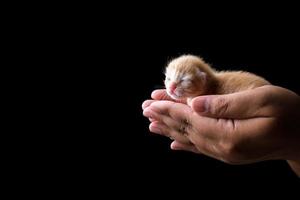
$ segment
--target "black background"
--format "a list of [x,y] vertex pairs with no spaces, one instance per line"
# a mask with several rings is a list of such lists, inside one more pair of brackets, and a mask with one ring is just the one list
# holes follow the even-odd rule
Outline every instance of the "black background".
[[218,15],[198,9],[186,10],[189,15],[182,17],[176,13],[169,12],[162,17],[156,15],[155,9],[146,11],[138,9],[130,13],[121,12],[114,18],[107,20],[105,14],[99,14],[99,11],[90,13],[82,20],[81,16],[63,23],[67,28],[67,32],[59,35],[60,43],[53,54],[63,58],[64,62],[59,64],[68,67],[60,72],[65,83],[63,88],[59,90],[66,99],[62,98],[60,104],[64,113],[57,117],[60,125],[64,126],[52,137],[57,148],[49,150],[52,162],[47,163],[59,174],[64,174],[58,178],[64,183],[86,184],[91,187],[99,187],[100,182],[113,188],[122,188],[126,186],[141,186],[150,192],[155,189],[148,186],[154,182],[156,188],[187,186],[191,186],[194,180],[199,184],[194,187],[199,187],[212,180],[237,181],[252,180],[298,180],[285,161],[267,161],[245,165],[229,165],[202,155],[170,150],[170,139],[151,134],[148,129],[149,122],[142,114],[141,106],[144,100],[149,99],[152,91],[163,86],[163,71],[168,60],[183,54],[193,54],[201,56],[217,70],[246,70],[264,77],[272,83],[293,90],[299,94],[299,77],[298,73],[299,63],[299,32],[296,25],[297,21],[292,11],[288,20],[281,18],[276,11],[271,15],[265,15],[265,9],[245,13],[241,10],[234,14],[225,12]]
[[[114,169],[111,173],[118,181],[136,180],[136,184],[145,184],[151,181],[164,185],[179,182],[189,183],[193,180],[205,180],[213,178],[240,180],[250,178],[268,180],[274,177],[278,178],[297,179],[285,161],[267,161],[248,165],[234,166],[223,163],[204,156],[185,152],[175,152],[170,149],[171,140],[150,133],[148,129],[149,121],[142,116],[141,103],[149,98],[152,90],[163,87],[163,71],[166,64],[170,59],[188,53],[202,56],[205,60],[219,70],[245,70],[255,73],[264,77],[272,83],[299,92],[297,69],[298,64],[297,47],[299,42],[297,37],[289,37],[276,34],[276,30],[262,31],[261,27],[246,27],[235,27],[229,31],[224,27],[211,31],[195,30],[182,30],[175,36],[172,29],[157,30],[158,34],[152,33],[151,28],[141,32],[130,32],[128,37],[116,38],[116,43],[111,52],[106,58],[105,66],[99,63],[100,73],[104,67],[108,72],[101,76],[105,83],[101,87],[107,87],[109,95],[103,97],[110,107],[106,107],[107,104],[99,104],[99,114],[106,112],[107,120],[99,119],[97,129],[100,136],[95,142],[95,146],[105,144],[102,152],[109,161],[109,170]],[[105,131],[101,127],[109,125],[109,129]],[[94,151],[92,155],[97,156]],[[293,29],[288,32],[293,33]],[[108,110],[102,112],[104,108]]]
[[9,134],[12,138],[5,153],[9,158],[8,166],[13,173],[8,173],[10,183],[19,185],[26,192],[43,192],[47,195],[62,191],[66,194],[101,195],[105,191],[111,196],[128,193],[137,195],[140,190],[143,196],[163,191],[169,195],[187,195],[200,192],[211,187],[217,195],[216,185],[219,188],[229,186],[228,195],[235,193],[234,186],[242,186],[246,183],[250,183],[252,187],[245,187],[247,193],[256,192],[259,186],[264,190],[267,184],[273,183],[281,189],[287,184],[300,182],[298,177],[292,172],[285,161],[267,161],[245,165],[229,165],[205,156],[179,151],[172,151],[169,146],[171,141],[167,138],[150,133],[148,129],[149,121],[143,117],[141,106],[144,100],[149,99],[152,91],[163,86],[163,71],[168,60],[183,54],[193,54],[201,56],[217,70],[245,70],[261,75],[272,83],[300,93],[299,82],[299,19],[297,7],[270,4],[266,6],[248,4],[236,6],[216,4],[209,8],[200,2],[196,4],[175,2],[166,6],[148,3],[126,3],[109,5],[84,5],[74,3],[66,5],[48,5],[37,9],[32,5],[32,12],[21,7],[21,16],[16,15],[8,30],[10,47],[5,50],[9,53],[16,51],[18,55],[11,58],[13,76],[18,75],[17,90],[11,90],[18,95],[12,102],[17,111],[11,113],[21,120],[11,126],[15,134]]
[[[144,100],[149,98],[152,90],[163,85],[163,70],[167,62],[172,58],[185,53],[189,53],[203,56],[206,60],[219,70],[247,70],[263,76],[274,84],[289,88],[295,91],[297,86],[296,69],[294,65],[295,57],[291,58],[293,50],[287,52],[283,44],[273,43],[273,39],[267,38],[260,38],[258,42],[249,41],[232,37],[227,38],[222,36],[217,38],[204,36],[199,35],[199,39],[195,39],[191,41],[185,40],[185,44],[176,46],[176,39],[173,46],[159,44],[155,45],[151,44],[143,43],[145,45],[132,52],[132,55],[136,55],[138,58],[129,63],[122,75],[124,76],[120,84],[123,95],[116,97],[116,104],[120,109],[120,116],[113,118],[123,121],[124,126],[118,128],[116,134],[120,136],[120,147],[125,149],[120,150],[119,154],[125,156],[128,160],[125,165],[135,168],[136,164],[144,170],[142,174],[155,174],[150,176],[151,178],[155,177],[159,180],[167,180],[176,175],[188,182],[191,179],[203,179],[203,177],[261,177],[265,178],[276,177],[294,177],[285,161],[269,161],[256,164],[240,166],[231,166],[211,159],[204,156],[194,155],[190,153],[178,152],[172,152],[169,147],[170,141],[169,139],[149,133],[148,128],[149,122],[142,115],[141,105]],[[116,127],[120,124],[116,122]]]
[[[222,21],[202,20],[193,22],[177,20],[161,21],[157,19],[138,21],[121,22],[112,32],[108,32],[109,36],[96,44],[102,50],[95,58],[99,58],[91,73],[98,83],[93,88],[96,95],[100,95],[100,99],[105,102],[98,105],[96,113],[101,116],[105,115],[106,119],[93,120],[96,124],[96,130],[87,145],[91,142],[98,151],[93,151],[91,155],[98,157],[99,148],[101,153],[108,161],[101,164],[107,166],[113,177],[119,182],[133,179],[142,184],[154,180],[159,183],[173,184],[177,181],[188,183],[192,180],[201,180],[213,178],[228,178],[239,179],[248,178],[269,179],[274,177],[292,179],[296,178],[285,161],[267,161],[248,165],[234,166],[223,163],[204,156],[185,152],[175,152],[169,149],[170,140],[150,133],[148,129],[149,121],[142,116],[141,103],[149,98],[152,90],[163,87],[163,71],[166,64],[169,60],[182,54],[193,54],[202,56],[205,60],[219,70],[246,70],[262,76],[274,84],[299,92],[298,69],[298,53],[299,39],[296,28],[293,24],[269,20],[255,21],[238,21],[232,22],[232,19]],[[109,126],[109,130],[102,130],[103,126]]]

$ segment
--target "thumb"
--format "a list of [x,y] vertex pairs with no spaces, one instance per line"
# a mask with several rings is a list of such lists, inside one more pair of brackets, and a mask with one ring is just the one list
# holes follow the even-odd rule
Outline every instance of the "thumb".
[[252,90],[223,95],[215,95],[203,96],[195,97],[191,102],[191,108],[200,115],[215,118],[222,118],[241,119],[245,119],[255,117],[266,117],[270,115],[265,105],[268,105],[269,98],[265,98],[266,95],[261,91]]

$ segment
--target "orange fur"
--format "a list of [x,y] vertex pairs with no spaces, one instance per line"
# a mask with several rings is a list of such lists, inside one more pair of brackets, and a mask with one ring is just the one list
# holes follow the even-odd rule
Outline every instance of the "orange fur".
[[214,91],[218,94],[225,94],[237,92],[256,88],[265,85],[270,85],[270,83],[266,80],[261,77],[258,76],[248,72],[240,71],[221,71],[216,74],[218,82],[218,86],[216,91]]
[[[270,83],[261,77],[251,73],[242,71],[217,71],[214,69],[200,58],[192,55],[183,55],[171,61],[168,65],[166,69],[166,78],[165,83],[168,93],[171,97],[170,91],[170,82],[176,83],[178,88],[177,95],[173,95],[172,97],[178,99],[195,97],[195,96],[211,94],[225,94],[232,93],[255,88],[265,85],[269,85]],[[185,79],[186,77],[191,77],[188,82]]]

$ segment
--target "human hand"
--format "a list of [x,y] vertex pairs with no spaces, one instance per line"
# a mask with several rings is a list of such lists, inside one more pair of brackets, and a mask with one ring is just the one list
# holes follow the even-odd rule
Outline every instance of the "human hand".
[[150,131],[156,133],[173,138],[171,148],[175,150],[185,150],[197,153],[202,153],[231,164],[239,164],[250,163],[264,160],[279,159],[289,160],[290,164],[297,174],[297,169],[300,165],[300,129],[299,125],[300,113],[300,97],[294,93],[286,89],[274,86],[264,86],[251,90],[225,95],[220,95],[200,96],[193,99],[189,106],[183,103],[173,102],[166,98],[165,91],[161,90],[153,91],[152,96],[153,100],[148,100],[143,103],[144,115],[151,120]]

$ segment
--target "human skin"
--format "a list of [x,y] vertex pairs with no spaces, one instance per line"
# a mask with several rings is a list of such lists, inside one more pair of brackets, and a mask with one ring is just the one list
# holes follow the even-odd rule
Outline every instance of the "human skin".
[[236,93],[224,95],[218,95],[200,96],[196,97],[187,105],[185,101],[180,102],[176,102],[168,97],[165,90],[157,90],[152,93],[152,100],[146,100],[142,106],[144,116],[148,118],[151,122],[149,128],[151,132],[172,138],[171,149],[176,150],[183,150],[206,155],[231,164],[244,164],[257,162],[267,160],[287,160],[289,164],[298,176],[300,175],[300,97],[292,91],[276,86],[263,86],[258,88]]

